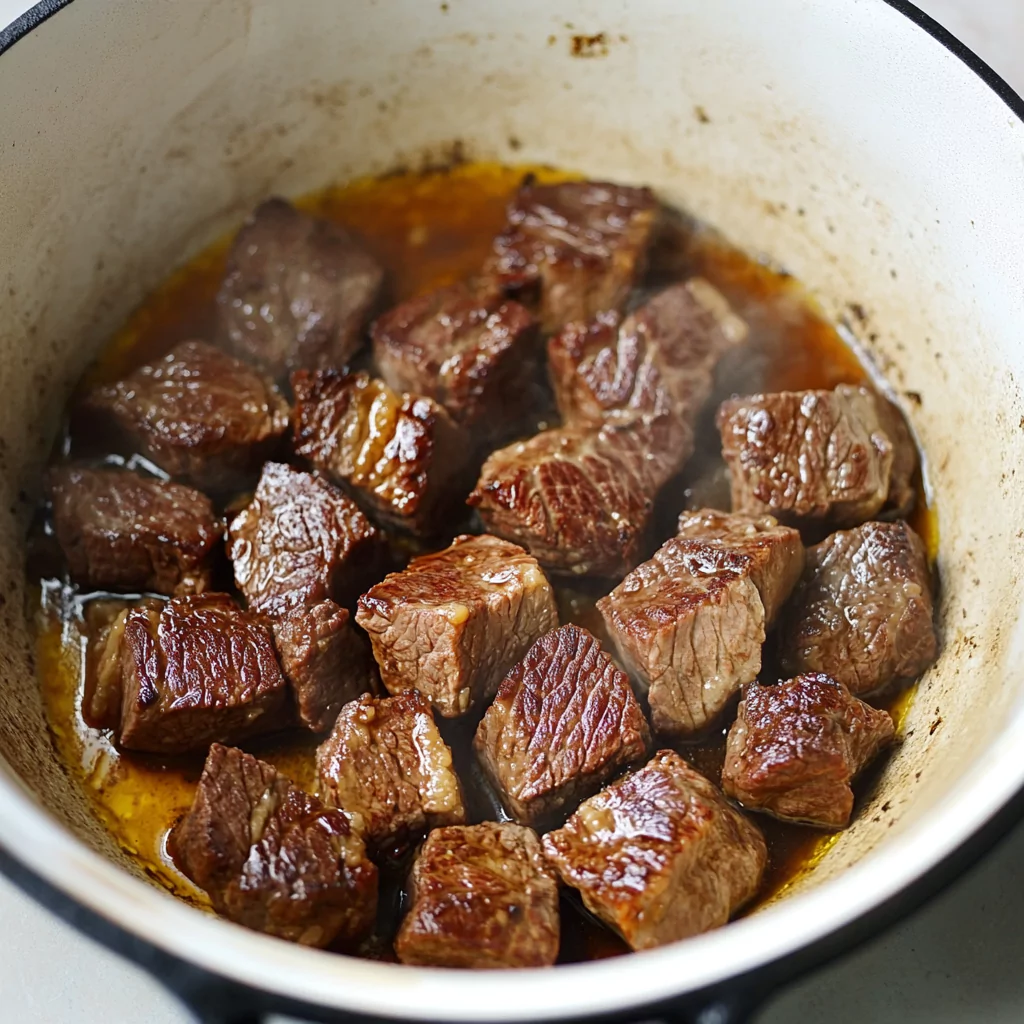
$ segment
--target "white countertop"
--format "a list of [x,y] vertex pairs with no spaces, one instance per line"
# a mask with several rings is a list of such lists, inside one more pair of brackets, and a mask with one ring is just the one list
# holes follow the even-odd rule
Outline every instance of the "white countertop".
[[[916,916],[855,953],[777,996],[758,1019],[758,1024],[897,1024],[1020,1024],[1024,1019],[1024,858],[1024,829],[1022,825],[986,861]],[[155,981],[46,913],[0,876],[0,1024],[188,1024],[190,1016]],[[1024,94],[1024,0],[918,0],[919,5],[963,40]],[[0,0],[0,26],[14,20],[29,4],[22,0]]]

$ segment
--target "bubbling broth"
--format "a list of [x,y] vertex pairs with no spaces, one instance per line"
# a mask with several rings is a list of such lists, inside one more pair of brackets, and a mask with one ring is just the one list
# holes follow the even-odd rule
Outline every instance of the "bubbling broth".
[[[52,558],[34,573],[38,583],[37,664],[51,731],[60,757],[84,786],[98,815],[124,848],[154,880],[195,905],[208,906],[207,897],[178,870],[167,850],[167,833],[191,805],[203,757],[161,757],[120,752],[109,735],[87,728],[81,714],[86,605],[115,596],[81,594],[66,582]],[[574,177],[548,168],[470,164],[443,171],[395,174],[332,188],[303,199],[298,206],[356,230],[389,273],[389,298],[396,302],[475,273],[504,222],[506,201],[527,173],[548,183]],[[828,323],[793,278],[733,248],[706,225],[687,224],[679,247],[656,256],[653,276],[704,276],[723,293],[751,330],[741,356],[720,368],[716,399],[738,391],[818,389],[865,382],[868,372],[834,326]],[[183,339],[213,336],[214,298],[223,273],[228,240],[213,245],[170,276],[135,313],[86,374],[82,387],[108,382],[161,355]],[[656,520],[658,544],[671,535],[677,514],[684,506],[719,505],[729,500],[717,433],[711,411],[699,423],[697,453],[684,472],[660,497]],[[763,817],[757,819],[768,840],[769,864],[761,894],[749,911],[778,895],[820,859],[835,839],[832,834]],[[590,959],[626,952],[625,944],[587,914],[574,896],[562,896],[562,960]],[[317,736],[291,734],[248,742],[245,748],[278,768],[300,786],[314,789]],[[501,813],[474,764],[470,742],[477,721],[442,722],[465,788],[470,821],[496,817]],[[401,910],[408,853],[382,871],[380,922],[375,939],[361,953],[390,958],[390,940]],[[561,621],[583,625],[611,648],[594,602],[607,591],[583,583],[557,587]],[[726,729],[720,726],[699,741],[678,744],[677,750],[716,783],[720,777]],[[108,439],[78,430],[60,441],[60,458],[111,456]],[[934,558],[938,534],[919,479],[914,525]],[[878,702],[892,711],[899,732],[913,688]],[[763,678],[778,679],[767,646]],[[226,566],[217,587],[232,589]]]

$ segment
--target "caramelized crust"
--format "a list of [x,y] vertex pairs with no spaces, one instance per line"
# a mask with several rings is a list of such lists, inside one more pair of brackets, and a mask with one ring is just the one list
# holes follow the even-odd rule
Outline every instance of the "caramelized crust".
[[324,947],[339,938],[352,942],[367,934],[376,919],[377,870],[366,857],[364,844],[343,812],[325,809],[316,798],[304,793],[271,766],[239,750],[214,744],[210,750],[191,810],[171,833],[170,846],[185,875],[208,892],[216,911],[247,927],[308,946]]
[[565,884],[579,890],[587,908],[620,934],[633,949],[648,949],[692,936],[725,924],[731,915],[757,893],[767,859],[767,849],[761,831],[726,802],[719,790],[672,751],[662,750],[645,766],[586,801],[561,829],[544,836],[544,850]]
[[846,687],[825,674],[807,674],[773,686],[750,685],[745,690],[736,721],[729,731],[722,783],[725,793],[749,808],[770,813],[777,817],[830,828],[841,828],[848,825],[854,802],[851,781],[894,737],[894,724],[888,712],[875,709],[852,696]]
[[342,808],[351,815],[368,843],[375,848],[405,840],[438,825],[462,823],[465,817],[461,787],[452,765],[451,752],[438,732],[427,701],[416,690],[379,700],[367,694],[343,707],[330,736],[316,751],[320,797],[330,806]]
[[761,647],[765,638],[763,605],[751,576],[752,558],[701,542],[673,538],[666,542],[651,559],[629,574],[611,593],[596,604],[626,666],[648,692],[653,726],[657,732],[672,735],[691,734],[707,726],[744,684],[754,679],[761,668]]
[[565,625],[541,637],[507,675],[477,731],[473,745],[488,776],[516,821],[539,828],[549,825],[631,763],[644,758],[649,741],[648,727],[628,680],[589,632],[575,625]]
[[143,452],[171,476],[188,478],[206,491],[223,493],[245,485],[274,450],[288,426],[288,406],[270,380],[238,360],[201,341],[185,341],[160,360],[137,369],[122,381],[93,390],[85,399],[85,410],[108,415],[139,444]]
[[398,934],[394,948],[402,964],[474,968],[542,967],[554,964],[559,946],[558,890],[555,875],[546,862],[540,842],[532,830],[512,824],[486,822],[478,825],[438,828],[431,833],[415,861],[409,884],[410,907]]
[[419,533],[429,532],[437,525],[436,518],[453,499],[469,455],[449,415],[430,398],[396,393],[380,380],[370,378],[366,373],[346,374],[331,369],[314,372],[298,371],[291,376],[295,400],[293,431],[296,454],[349,487],[359,500],[387,523]]
[[151,607],[132,608],[126,615],[120,647],[123,696],[119,742],[128,749],[172,753],[204,748],[214,741],[224,742],[279,729],[290,723],[286,684],[277,661],[269,630],[248,613],[241,611],[227,594],[209,594],[174,598],[158,610]]

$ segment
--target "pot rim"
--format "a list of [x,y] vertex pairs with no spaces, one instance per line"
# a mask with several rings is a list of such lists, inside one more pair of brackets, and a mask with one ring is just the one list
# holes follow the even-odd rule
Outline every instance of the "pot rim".
[[[727,926],[681,943],[604,962],[561,965],[555,969],[468,972],[380,963],[295,946],[206,915],[122,870],[93,850],[53,819],[0,758],[0,846],[41,879],[122,930],[181,960],[245,986],[303,1003],[368,1014],[419,1020],[506,1021],[604,1015],[705,990],[799,952],[880,908],[939,866],[988,823],[1024,788],[1024,766],[1018,751],[1024,736],[1024,703],[1018,702],[1002,733],[952,789],[941,807],[831,880]],[[1024,102],[996,72],[939,24],[907,0],[873,0],[895,9],[957,57],[1024,122]],[[42,0],[0,34],[0,55],[73,1]]]

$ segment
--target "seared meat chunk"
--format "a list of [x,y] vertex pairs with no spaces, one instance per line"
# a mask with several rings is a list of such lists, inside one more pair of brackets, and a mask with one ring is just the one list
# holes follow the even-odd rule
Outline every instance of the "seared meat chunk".
[[211,562],[221,531],[208,498],[194,489],[121,469],[62,466],[51,471],[48,481],[52,500],[55,532],[75,582],[84,587],[113,590],[149,591],[171,595],[176,592],[203,592],[210,584]]
[[270,198],[255,209],[236,237],[229,254],[226,273],[216,300],[221,333],[237,356],[258,363],[277,377],[301,367],[344,366],[362,345],[362,331],[374,307],[383,279],[383,270],[361,243],[342,226],[302,213],[281,198]]
[[278,463],[266,463],[252,502],[232,522],[229,529],[229,553],[234,566],[235,581],[252,611],[271,617],[278,617],[329,598],[350,607],[369,581],[380,552],[380,536],[355,503],[335,486],[321,478]]
[[536,639],[559,624],[553,591],[537,562],[520,547],[492,536],[460,536],[445,550],[413,559],[403,572],[391,574],[359,599],[356,620],[369,634],[384,685],[393,693],[415,688],[425,695],[445,718],[462,715],[475,704],[490,701],[506,673],[524,656]]
[[553,965],[558,954],[560,933],[557,878],[545,859],[539,838],[531,829],[508,823],[487,822],[476,825],[439,828],[432,831],[416,858],[409,883],[409,910],[400,928],[394,948],[402,964],[474,968],[540,967]]
[[680,514],[676,536],[686,540],[694,540],[735,554],[749,556],[752,560],[750,575],[759,593],[764,608],[766,629],[770,628],[800,578],[804,566],[805,550],[798,530],[778,524],[772,516],[721,512],[710,508]]
[[342,706],[364,693],[376,692],[377,674],[367,639],[353,624],[349,610],[328,599],[283,616],[272,623],[274,640],[284,673],[292,689],[299,718],[312,731],[323,732],[332,726]]
[[792,674],[823,671],[845,685],[856,695],[868,694],[894,680],[914,678],[926,669],[938,656],[930,576],[923,542],[904,521],[893,523],[870,522],[852,530],[836,533],[808,550],[805,573],[787,612],[781,647],[784,668]]
[[107,415],[139,444],[144,453],[171,476],[188,478],[203,489],[222,493],[245,485],[279,443],[288,426],[288,406],[270,380],[242,362],[201,341],[185,341],[157,362],[142,366],[117,383],[95,389],[85,398],[85,411]]
[[625,318],[615,310],[603,312],[588,323],[571,323],[548,343],[549,367],[559,410],[565,425],[599,425],[604,422],[631,423],[644,416],[670,415],[693,426],[712,389],[716,365],[724,353],[747,338],[747,324],[733,313],[724,297],[703,279],[697,278],[669,287]]
[[694,733],[709,724],[743,685],[753,680],[761,669],[761,646],[765,639],[764,608],[752,576],[752,557],[698,541],[673,538],[666,542],[653,557],[629,574],[613,591],[596,604],[627,668],[648,691],[653,727],[660,733],[677,735]]
[[[838,526],[857,524],[878,514],[891,494],[903,501],[916,456],[904,423],[894,427],[896,412],[886,400],[861,387],[841,385],[833,391],[784,392],[735,398],[723,403],[717,415],[724,456],[731,473],[733,510],[754,513],[769,513],[791,523],[824,519]],[[894,465],[900,477],[894,480]],[[897,461],[896,444],[901,445]]]
[[469,503],[478,507],[487,529],[522,545],[548,570],[565,575],[620,576],[638,563],[646,543],[656,494],[692,450],[692,437],[664,419],[653,423],[626,427],[606,426],[598,430],[568,427],[545,431],[528,440],[496,451],[487,459]]
[[291,723],[287,687],[276,658],[270,632],[250,614],[240,610],[227,594],[176,597],[160,608],[134,608],[127,613],[120,642],[122,689],[120,743],[127,749],[171,753],[205,748],[212,742],[234,740],[279,729]]
[[585,906],[621,935],[633,949],[647,949],[696,935],[726,923],[731,915],[757,893],[767,858],[766,842],[757,827],[729,805],[717,788],[674,752],[663,749],[647,765],[586,801],[561,829],[544,836],[544,850],[566,884],[580,890]]
[[474,746],[486,773],[515,820],[539,828],[551,825],[630,763],[643,759],[650,739],[645,719],[626,677],[587,630],[568,624],[541,637],[507,675],[477,731]]
[[383,380],[395,391],[419,394],[435,399],[460,426],[476,426],[491,436],[501,436],[521,422],[528,404],[527,396],[538,367],[540,351],[538,326],[532,315],[517,302],[503,300],[500,291],[461,283],[404,302],[376,320],[372,328],[374,356]]
[[378,849],[391,842],[403,841],[436,826],[462,823],[465,817],[461,787],[452,765],[451,752],[439,733],[426,700],[415,690],[391,698],[377,699],[366,694],[342,708],[329,738],[317,749],[317,764],[320,796],[328,805],[342,808],[352,816],[369,844]]
[[508,225],[495,240],[493,253],[484,270],[512,291],[539,284],[541,321],[544,333],[553,333],[570,321],[589,321],[600,311],[621,308],[644,268],[647,247],[657,218],[658,204],[650,190],[597,182],[571,182],[553,185],[524,185],[508,206]]
[[170,846],[177,862],[195,884],[207,891],[217,912],[246,927],[309,946],[324,947],[338,939],[356,941],[372,928],[376,915],[377,869],[367,858],[362,840],[342,811],[327,809],[271,766],[235,748],[215,744],[210,748],[192,807],[171,833]]
[[296,453],[330,476],[349,487],[356,498],[386,523],[418,533],[430,532],[450,503],[460,501],[459,484],[468,460],[467,446],[446,411],[431,399],[393,392],[383,381],[372,379],[365,373],[345,374],[330,369],[315,372],[299,371],[291,376],[295,403],[293,428]]
[[846,827],[854,804],[851,779],[894,739],[894,724],[888,712],[876,709],[854,697],[844,685],[823,674],[806,674],[773,686],[750,685],[745,690],[736,721],[729,731],[722,783],[725,793],[750,809],[761,810],[782,818],[830,828]]

